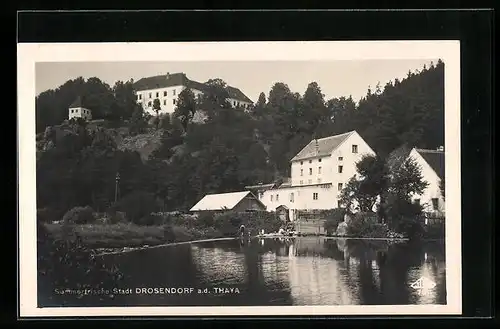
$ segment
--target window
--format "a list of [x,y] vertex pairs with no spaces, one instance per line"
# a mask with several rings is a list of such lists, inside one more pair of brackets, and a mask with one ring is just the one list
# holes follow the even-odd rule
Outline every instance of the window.
[[322,166],[318,167],[318,174],[321,174],[322,167],[320,167]]
[[300,164],[303,165],[303,161],[301,161]]
[[343,183],[338,183],[338,191],[341,191],[343,187]]
[[321,183],[321,178],[318,178],[317,181],[319,183]]
[[156,92],[156,96],[158,99],[159,95],[159,92]]
[[343,161],[343,157],[338,157],[338,161]]
[[420,199],[415,199],[414,202],[415,204],[420,205]]
[[312,162],[312,160],[309,160],[310,165]]
[[140,99],[140,95],[136,95],[136,99],[139,100]]
[[176,94],[176,90],[174,88],[173,93],[174,97]]
[[273,195],[270,195],[270,201],[273,202]]
[[312,184],[312,179],[309,179],[308,182],[308,184]]
[[174,98],[173,102],[174,106],[176,104],[176,100]]
[[318,162],[321,162],[322,161],[321,157],[319,160],[318,158]]
[[337,203],[337,207],[339,208],[343,207],[341,205],[341,201],[338,201]]
[[151,105],[151,101],[148,102],[148,107],[152,106]]
[[166,104],[167,102],[165,99],[163,103],[165,104],[163,105],[168,105]]
[[293,203],[294,201],[294,193],[290,193],[290,202]]
[[167,95],[167,91],[163,91],[165,92],[163,93],[165,98]]
[[236,106],[236,101],[233,101],[233,105]]
[[279,194],[276,194],[276,201],[279,201]]
[[152,93],[149,93],[149,98],[152,98]]
[[344,166],[340,165],[338,167],[338,172],[341,173],[343,172],[343,167]]
[[74,110],[71,110],[71,113],[74,113]]
[[352,153],[358,153],[358,146],[356,145],[352,145]]
[[313,193],[313,200],[318,200],[318,193]]
[[312,175],[312,168],[309,168],[309,175]]
[[303,169],[300,169],[300,176],[303,176]]
[[300,185],[304,184],[303,183],[303,180],[300,180]]
[[438,198],[432,198],[431,202],[432,201],[433,208],[434,210],[438,210],[439,208],[439,202]]

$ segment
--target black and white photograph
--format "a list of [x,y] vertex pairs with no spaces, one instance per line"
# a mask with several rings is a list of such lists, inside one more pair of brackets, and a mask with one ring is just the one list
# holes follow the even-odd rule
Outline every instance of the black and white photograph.
[[460,129],[459,43],[451,41],[391,42],[243,42],[205,43],[27,44],[18,45],[18,71],[24,82],[19,84],[20,160],[20,288],[21,312],[28,316],[196,314],[459,314],[461,305]]

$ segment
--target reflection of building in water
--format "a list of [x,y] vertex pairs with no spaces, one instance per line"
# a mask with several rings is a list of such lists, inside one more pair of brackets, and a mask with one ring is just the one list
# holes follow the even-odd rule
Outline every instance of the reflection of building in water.
[[341,305],[358,304],[356,295],[347,285],[347,280],[345,271],[342,267],[342,262],[331,258],[304,256],[298,256],[295,245],[290,245],[288,269],[291,294],[295,304],[300,305]]
[[261,262],[260,264],[262,272],[264,282],[268,288],[273,289],[273,285],[281,285],[288,281],[288,264],[287,257],[281,256],[273,252],[267,252],[261,256]]
[[246,270],[243,255],[217,248],[204,248],[193,245],[192,248],[192,254],[194,263],[198,271],[200,271],[203,275],[203,281],[212,283],[235,284],[246,282]]

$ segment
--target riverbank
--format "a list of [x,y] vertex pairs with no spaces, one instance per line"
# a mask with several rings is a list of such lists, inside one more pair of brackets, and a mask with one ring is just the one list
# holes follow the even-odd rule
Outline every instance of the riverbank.
[[183,243],[206,239],[219,239],[224,237],[221,233],[214,230],[203,230],[178,226],[169,227],[167,230],[165,225],[141,226],[131,223],[106,224],[99,223],[95,224],[44,224],[50,234],[57,239],[64,239],[71,234],[77,234],[81,239],[83,245],[87,248],[95,251],[97,254],[128,251],[176,243]]

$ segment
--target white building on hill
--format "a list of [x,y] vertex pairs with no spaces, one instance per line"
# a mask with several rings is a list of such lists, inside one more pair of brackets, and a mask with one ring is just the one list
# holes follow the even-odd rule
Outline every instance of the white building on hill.
[[291,179],[278,186],[271,184],[252,186],[246,188],[257,191],[259,199],[265,204],[268,211],[274,211],[281,206],[286,206],[290,211],[290,219],[294,219],[297,210],[308,210],[331,209],[339,207],[339,195],[346,184],[356,173],[356,164],[364,155],[376,155],[371,148],[355,130],[342,134],[313,140],[302,149],[296,156],[291,159]]
[[[151,77],[143,78],[134,83],[134,87],[138,103],[142,105],[143,109],[147,112],[152,115],[156,114],[153,108],[153,103],[155,99],[159,99],[161,108],[160,114],[171,113],[175,111],[178,95],[188,86],[196,97],[201,94],[206,90],[207,86],[203,83],[191,80],[183,73],[176,73],[172,74],[168,73],[165,75],[160,75]],[[238,88],[227,86],[226,89],[229,95],[228,102],[235,108],[247,108],[254,103]]]
[[91,110],[89,109],[84,107],[81,96],[80,98],[79,96],[69,107],[68,112],[68,119],[70,120],[74,118],[82,118],[86,120],[91,120],[92,118]]

